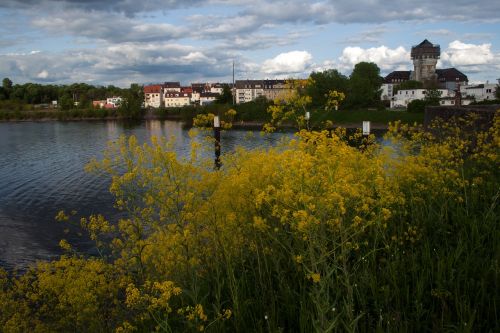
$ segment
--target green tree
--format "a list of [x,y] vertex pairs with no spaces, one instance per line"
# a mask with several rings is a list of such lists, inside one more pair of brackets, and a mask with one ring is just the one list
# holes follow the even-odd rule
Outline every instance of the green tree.
[[215,102],[219,104],[233,104],[233,95],[230,87],[228,84],[224,84],[223,87],[223,91],[221,95],[217,97]]
[[425,99],[426,105],[439,105],[440,100],[442,92],[436,89],[428,89],[426,95]]
[[5,99],[9,99],[13,89],[13,82],[8,78],[4,78],[2,82],[3,94],[5,97]]
[[13,82],[8,78],[4,78],[2,82],[2,86],[4,89],[11,90],[13,86]]
[[340,92],[345,93],[348,88],[348,78],[335,69],[330,69],[322,72],[312,72],[309,77],[307,86],[305,90],[307,95],[311,97],[313,107],[321,107],[321,108],[327,104],[328,96],[329,92],[334,90]]
[[495,98],[499,100],[500,100],[500,81],[499,79],[499,84],[497,84],[495,92]]
[[383,81],[382,77],[380,75],[380,69],[375,63],[361,62],[356,64],[349,80],[349,91],[346,103],[351,107],[361,107],[378,106],[380,102],[381,89],[380,88]]
[[121,95],[122,101],[117,111],[124,117],[129,118],[139,118],[142,114],[142,106],[144,99],[143,91],[143,87],[139,85],[134,83],[135,84],[131,84],[130,88],[123,90]]
[[59,108],[59,109],[64,111],[72,109],[74,107],[74,103],[72,98],[70,95],[66,94],[65,94],[60,97],[58,102]]

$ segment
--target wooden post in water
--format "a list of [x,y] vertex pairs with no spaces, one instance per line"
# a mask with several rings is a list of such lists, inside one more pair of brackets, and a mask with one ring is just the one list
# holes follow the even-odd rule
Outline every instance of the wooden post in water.
[[215,115],[217,116],[214,116],[213,125],[214,129],[215,149],[215,169],[217,170],[221,167],[220,158],[221,147],[220,144],[220,132],[221,132],[219,116]]

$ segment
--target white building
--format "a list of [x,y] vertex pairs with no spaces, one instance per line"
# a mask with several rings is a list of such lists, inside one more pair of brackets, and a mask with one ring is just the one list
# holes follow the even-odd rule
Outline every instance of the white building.
[[223,92],[223,85],[219,83],[215,83],[217,84],[212,84],[210,88],[210,93],[219,94],[220,96]]
[[164,105],[163,102],[163,96],[164,92],[163,85],[147,85],[149,86],[144,86],[143,91],[144,89],[144,105],[146,108],[150,107],[154,108],[158,108]]
[[189,93],[173,92],[165,92],[164,95],[164,103],[165,107],[180,107],[187,106],[191,104],[191,94]]
[[235,85],[236,102],[237,104],[249,102],[254,100],[259,97],[264,95],[264,85],[262,80],[236,80]]
[[212,103],[215,102],[215,101],[220,94],[216,93],[201,93],[200,95],[199,104],[202,105],[207,105]]
[[113,105],[114,108],[118,107],[121,105],[123,98],[118,96],[114,96],[106,99],[106,104],[111,105]]
[[[407,90],[399,90],[392,98],[390,108],[406,108],[409,103],[414,100],[423,100],[427,95],[427,89],[411,89]],[[445,98],[454,97],[455,93],[446,89],[437,89],[437,91],[441,93],[441,98]]]
[[487,82],[486,84],[471,85],[461,86],[460,89],[463,98],[469,98],[474,99],[478,102],[486,100],[491,100],[496,99],[495,94],[497,86],[496,84],[491,84]]
[[393,91],[394,85],[391,83],[383,83],[381,87],[381,100],[391,100],[391,99],[393,95]]

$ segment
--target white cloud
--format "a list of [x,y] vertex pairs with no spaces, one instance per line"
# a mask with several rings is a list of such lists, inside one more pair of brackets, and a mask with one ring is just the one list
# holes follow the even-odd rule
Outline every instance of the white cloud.
[[443,51],[441,55],[441,61],[444,63],[448,63],[452,66],[459,66],[482,65],[487,64],[493,61],[494,56],[491,50],[491,44],[479,44],[481,45],[469,44],[463,43],[457,40],[450,43],[447,50]]
[[42,79],[47,79],[49,75],[49,74],[47,70],[43,70],[37,74],[36,77]]
[[352,70],[357,63],[365,61],[366,62],[374,62],[381,68],[382,72],[391,71],[397,68],[405,68],[411,64],[410,56],[410,52],[405,49],[404,47],[400,46],[394,49],[391,49],[385,46],[365,49],[360,47],[353,47],[349,46],[344,49],[339,59],[339,67],[341,71],[346,72]]
[[305,72],[310,68],[312,59],[312,55],[306,51],[290,51],[292,52],[282,53],[275,57],[276,58],[266,60],[263,64],[261,69],[263,73],[268,74],[280,74],[284,75],[289,74],[297,74]]

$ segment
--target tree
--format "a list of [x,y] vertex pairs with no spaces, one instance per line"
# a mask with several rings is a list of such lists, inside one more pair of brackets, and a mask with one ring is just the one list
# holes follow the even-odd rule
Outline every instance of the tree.
[[334,90],[340,92],[345,93],[348,88],[348,78],[335,69],[330,69],[322,72],[312,72],[309,77],[308,81],[308,85],[306,87],[306,94],[312,98],[312,107],[323,107],[327,104],[328,96],[329,92]]
[[286,93],[282,95],[279,99],[275,100],[273,104],[269,106],[267,111],[271,116],[271,121],[264,125],[264,129],[270,133],[285,122],[291,123],[299,129],[305,128],[307,121],[305,116],[312,101],[311,97],[304,93],[305,83],[301,80],[293,80],[291,79],[287,81],[288,88]]
[[2,82],[3,94],[7,100],[9,98],[12,91],[13,86],[13,82],[8,78],[4,78]]
[[122,94],[122,101],[117,111],[123,116],[127,118],[139,118],[142,114],[142,106],[144,99],[143,91],[143,87],[135,83],[130,85],[130,88],[123,91]]
[[332,90],[328,92],[327,96],[327,100],[325,106],[325,110],[338,110],[338,108],[340,104],[345,98],[345,94],[341,92],[339,92],[335,90]]
[[223,89],[222,94],[217,97],[215,102],[218,104],[232,104],[233,102],[233,95],[230,86],[227,84],[223,84]]
[[426,95],[425,99],[426,105],[439,105],[439,104],[441,97],[442,92],[436,89],[428,89]]
[[500,81],[499,79],[499,84],[497,84],[495,92],[495,98],[499,100],[500,100]]
[[65,94],[60,97],[58,102],[60,110],[62,110],[64,111],[72,109],[74,107],[74,103],[72,97],[67,94]]
[[347,104],[351,107],[358,107],[377,106],[380,104],[381,86],[383,80],[380,76],[380,69],[375,63],[361,62],[356,64],[349,80],[349,90]]

